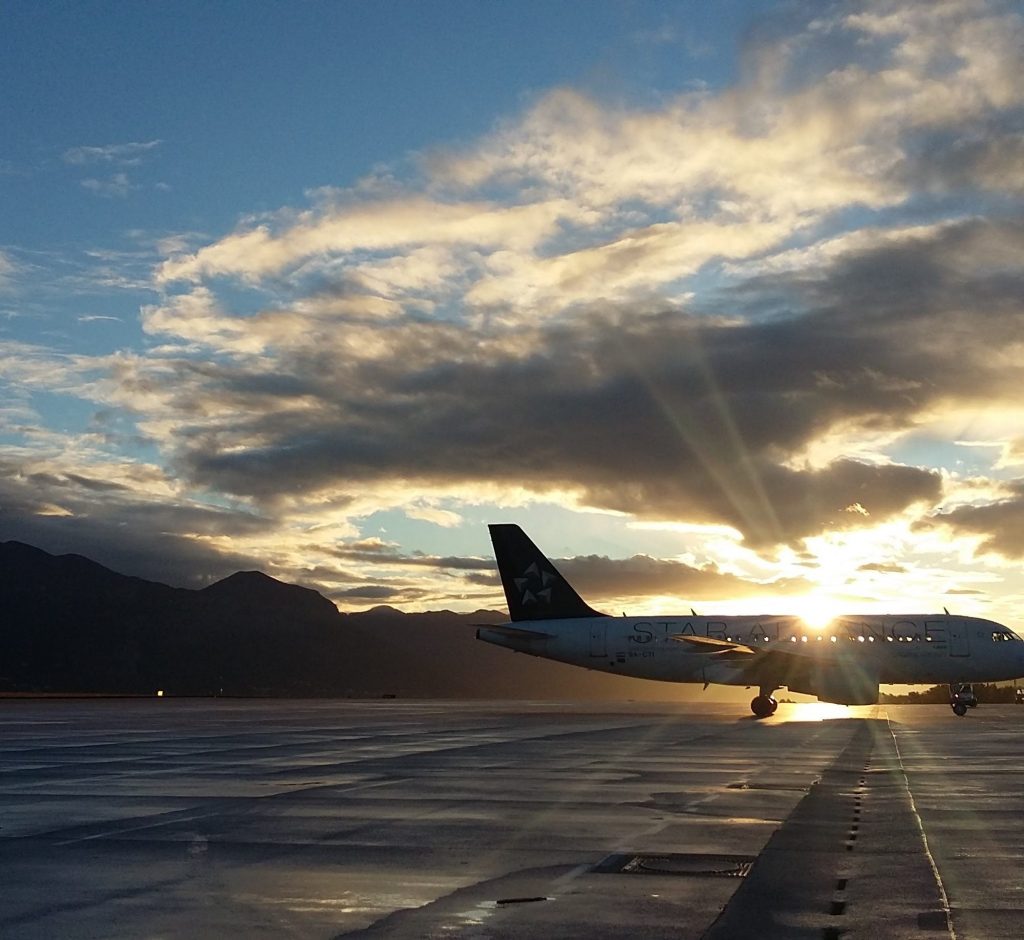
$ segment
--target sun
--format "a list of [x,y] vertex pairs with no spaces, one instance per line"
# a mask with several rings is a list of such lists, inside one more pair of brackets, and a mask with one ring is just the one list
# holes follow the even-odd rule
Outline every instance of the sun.
[[823,630],[842,613],[837,599],[827,595],[812,594],[792,599],[793,613],[797,616],[810,628],[817,631]]

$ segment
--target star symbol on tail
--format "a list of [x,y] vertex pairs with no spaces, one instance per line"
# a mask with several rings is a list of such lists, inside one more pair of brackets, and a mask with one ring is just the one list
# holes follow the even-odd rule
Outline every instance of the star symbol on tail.
[[550,604],[553,587],[557,577],[547,571],[542,571],[535,561],[523,572],[522,576],[514,579],[517,588],[521,593],[521,604],[539,603]]

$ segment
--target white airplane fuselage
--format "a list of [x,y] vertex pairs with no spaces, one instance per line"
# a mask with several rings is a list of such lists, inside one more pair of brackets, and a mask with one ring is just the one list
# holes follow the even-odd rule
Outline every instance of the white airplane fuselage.
[[759,684],[749,670],[748,656],[727,657],[728,647],[708,648],[680,640],[690,636],[790,654],[788,673],[799,672],[802,659],[811,673],[817,667],[856,665],[886,684],[954,683],[1009,680],[1024,673],[1024,645],[998,623],[980,618],[949,615],[869,615],[843,616],[822,629],[811,628],[793,616],[641,617],[605,617],[534,621],[491,629],[483,627],[477,632],[480,639],[521,652],[591,669],[631,677],[677,682],[705,682],[745,686]]
[[504,625],[479,625],[477,638],[516,651],[608,673],[662,681],[755,687],[759,690],[750,707],[759,718],[773,714],[778,704],[771,694],[779,688],[817,696],[822,701],[849,705],[877,703],[880,684],[950,684],[952,710],[962,716],[976,700],[969,684],[1013,679],[1024,675],[1024,642],[1006,626],[984,618],[943,614],[870,614],[841,616],[819,630],[795,616],[782,615],[609,617],[590,607],[516,524],[491,524],[489,528],[511,620]]

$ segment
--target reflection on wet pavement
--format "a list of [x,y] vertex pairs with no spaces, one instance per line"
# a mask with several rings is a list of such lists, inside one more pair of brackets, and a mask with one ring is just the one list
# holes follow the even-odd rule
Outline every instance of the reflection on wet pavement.
[[[700,878],[690,872],[598,873],[593,870],[612,855],[756,858],[809,807],[849,816],[855,795],[821,803],[819,782],[864,728],[872,728],[876,777],[866,781],[857,812],[858,857],[871,866],[872,824],[884,831],[911,796],[942,878],[959,936],[1024,936],[1019,868],[1024,850],[1018,708],[983,706],[961,721],[939,707],[844,708],[825,704],[781,706],[775,718],[760,722],[745,717],[745,706],[520,703],[162,701],[8,702],[0,707],[0,935],[7,937],[419,937],[701,937],[728,904],[742,878]],[[795,896],[796,919],[820,938],[836,899]],[[857,908],[872,881],[844,885],[843,930],[856,932]]]

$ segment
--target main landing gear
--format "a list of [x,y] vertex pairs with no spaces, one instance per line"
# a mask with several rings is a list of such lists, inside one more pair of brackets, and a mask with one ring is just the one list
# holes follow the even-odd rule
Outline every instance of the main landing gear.
[[778,704],[772,695],[774,688],[770,687],[761,687],[760,694],[753,699],[750,704],[751,709],[755,717],[759,719],[768,717],[774,714],[777,710]]
[[957,716],[964,716],[969,708],[977,707],[978,701],[971,684],[967,683],[958,683],[949,685],[950,695],[950,704],[953,711]]

